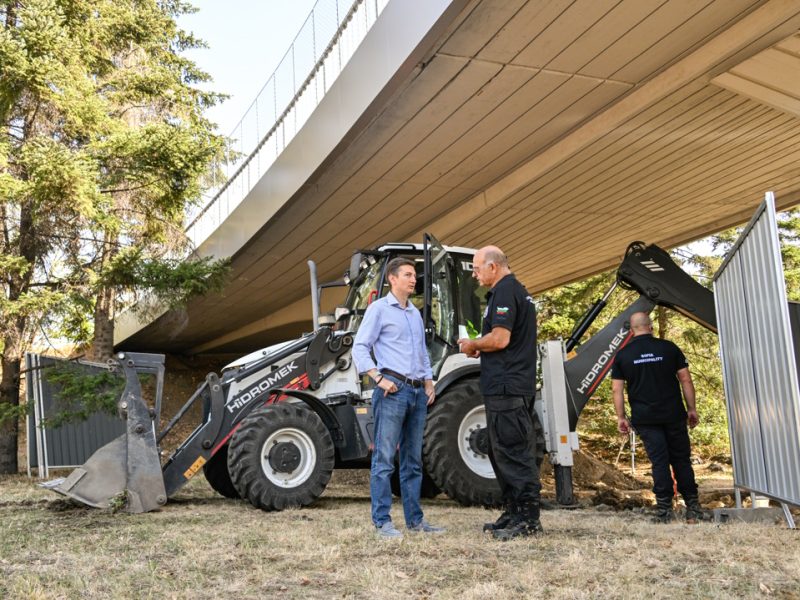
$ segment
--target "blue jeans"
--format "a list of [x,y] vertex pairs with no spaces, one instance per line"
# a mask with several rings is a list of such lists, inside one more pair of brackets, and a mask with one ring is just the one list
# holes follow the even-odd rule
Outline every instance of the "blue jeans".
[[412,527],[422,522],[423,514],[420,502],[420,494],[422,478],[422,445],[424,428],[427,412],[427,397],[423,387],[415,388],[389,376],[383,376],[395,382],[398,388],[396,393],[385,396],[383,390],[376,386],[372,398],[375,433],[370,476],[371,509],[373,522],[377,528],[391,520],[390,513],[392,498],[390,479],[394,469],[394,460],[399,444],[400,482],[406,527]]

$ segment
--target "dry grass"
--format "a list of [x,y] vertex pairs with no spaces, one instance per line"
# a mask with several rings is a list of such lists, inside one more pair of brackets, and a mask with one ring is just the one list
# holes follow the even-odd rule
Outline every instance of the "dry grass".
[[[450,530],[443,536],[408,535],[401,541],[375,539],[369,520],[368,488],[355,477],[337,473],[323,498],[313,508],[266,514],[243,503],[215,496],[200,475],[159,513],[132,516],[76,507],[18,476],[0,481],[0,598],[353,598],[667,598],[736,598],[760,596],[800,599],[800,534],[782,525],[651,525],[646,515],[635,512],[602,512],[592,509],[544,512],[542,520],[547,532],[538,539],[498,543],[480,533],[480,525],[495,515],[479,508],[463,508],[444,498],[426,502],[426,517]],[[402,523],[401,509],[395,504],[395,523]]]

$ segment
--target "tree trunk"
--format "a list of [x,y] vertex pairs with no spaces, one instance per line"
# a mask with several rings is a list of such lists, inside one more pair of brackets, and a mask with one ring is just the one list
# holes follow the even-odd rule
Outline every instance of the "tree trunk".
[[[18,444],[20,384],[20,367],[26,331],[30,317],[23,312],[18,317],[9,319],[7,315],[3,315],[3,345],[0,363],[2,370],[0,381],[0,407],[10,410],[9,418],[0,421],[0,474],[16,474],[18,470]],[[35,231],[32,208],[30,203],[24,203],[20,210],[18,245],[18,253],[12,253],[24,258],[31,267],[36,256]],[[29,288],[33,269],[22,273],[10,274],[6,283],[6,299],[12,307]],[[7,233],[4,244],[8,244]]]
[[[20,389],[19,385],[20,359],[17,355],[18,351],[17,345],[11,337],[6,335],[4,351],[0,363],[2,367],[2,378],[0,382],[0,405],[5,409],[11,408],[10,417],[0,422],[0,474],[18,474],[18,444],[19,418],[16,412],[19,406]],[[7,411],[0,410],[0,414]]]
[[109,288],[103,288],[97,293],[94,314],[94,334],[92,346],[90,352],[90,359],[97,361],[104,361],[113,355],[113,348],[114,326],[113,320],[114,316],[113,306],[114,304],[114,290]]
[[[94,319],[94,332],[92,345],[89,355],[92,360],[101,362],[113,356],[114,318],[115,290],[109,287],[104,287],[98,290],[95,300]],[[106,233],[98,271],[103,274],[114,257],[114,246],[111,242],[112,238],[111,234]]]
[[658,306],[656,309],[656,317],[658,328],[658,337],[665,340],[666,334],[668,319],[668,315],[666,309],[662,306]]

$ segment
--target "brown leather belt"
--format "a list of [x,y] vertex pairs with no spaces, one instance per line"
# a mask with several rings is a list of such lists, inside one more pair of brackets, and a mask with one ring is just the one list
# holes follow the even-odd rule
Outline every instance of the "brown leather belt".
[[388,368],[384,368],[379,371],[384,374],[400,380],[402,383],[410,385],[415,388],[419,388],[424,386],[424,381],[417,379],[412,379],[401,374]]

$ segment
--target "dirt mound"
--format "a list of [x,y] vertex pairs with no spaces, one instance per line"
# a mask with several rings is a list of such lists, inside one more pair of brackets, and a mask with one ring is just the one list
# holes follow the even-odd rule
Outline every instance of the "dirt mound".
[[[640,490],[649,486],[645,483],[641,482],[600,459],[586,450],[580,450],[573,453],[574,465],[572,470],[573,484],[576,489],[587,490],[597,490],[611,488],[618,490]],[[553,466],[546,460],[542,465],[542,480],[549,483],[554,481]]]

